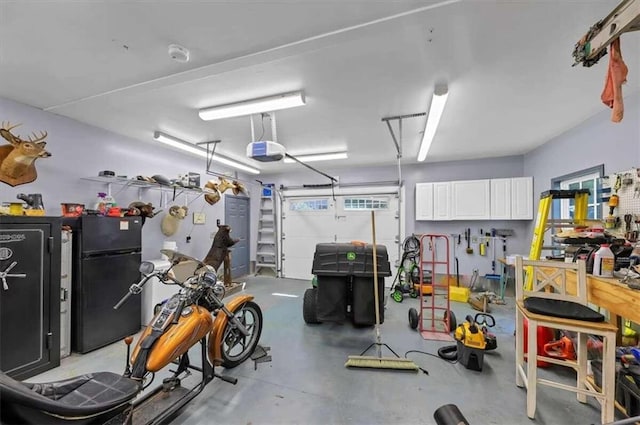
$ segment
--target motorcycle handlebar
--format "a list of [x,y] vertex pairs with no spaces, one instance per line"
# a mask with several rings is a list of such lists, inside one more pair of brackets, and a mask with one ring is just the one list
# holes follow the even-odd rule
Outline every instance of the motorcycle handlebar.
[[127,292],[113,308],[115,310],[119,309],[128,299],[132,295],[141,293],[143,287],[147,282],[150,278],[157,275],[157,273],[153,273],[144,277],[140,282],[132,284],[129,288],[128,292]]

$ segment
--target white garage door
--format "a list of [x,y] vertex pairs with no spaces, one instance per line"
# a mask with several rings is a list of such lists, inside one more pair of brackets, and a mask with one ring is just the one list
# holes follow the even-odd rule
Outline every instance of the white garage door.
[[283,241],[282,239],[283,256],[282,269],[284,277],[309,280],[312,276],[311,270],[316,244],[333,242],[346,243],[356,240],[372,243],[371,216],[370,210],[375,210],[377,244],[386,246],[393,272],[398,255],[397,240],[398,230],[399,204],[397,194],[391,193],[335,195],[335,199],[329,194],[325,196],[301,196],[285,197],[282,223]]

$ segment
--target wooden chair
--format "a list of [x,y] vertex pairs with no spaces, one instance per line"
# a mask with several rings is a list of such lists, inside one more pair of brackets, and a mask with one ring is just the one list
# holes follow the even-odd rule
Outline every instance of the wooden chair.
[[[527,389],[527,416],[533,420],[536,409],[536,394],[538,385],[545,385],[577,393],[577,400],[585,404],[587,396],[593,396],[601,405],[601,423],[608,423],[614,421],[615,371],[615,347],[617,327],[605,321],[605,317],[589,308],[587,304],[586,269],[585,262],[567,263],[552,261],[539,261],[525,260],[519,256],[515,260],[516,280],[516,385]],[[561,360],[545,356],[537,352],[537,326],[542,326],[570,331],[577,333],[576,361]],[[599,390],[587,380],[587,335],[597,335],[603,337],[602,380],[602,388]],[[537,363],[535,359],[575,369],[577,373],[576,385],[574,386],[537,377]],[[525,317],[528,321],[527,350],[527,364],[525,367],[525,354],[523,324]],[[533,289],[524,289],[525,273],[533,273]],[[575,283],[576,291],[575,295],[567,292],[567,283]]]

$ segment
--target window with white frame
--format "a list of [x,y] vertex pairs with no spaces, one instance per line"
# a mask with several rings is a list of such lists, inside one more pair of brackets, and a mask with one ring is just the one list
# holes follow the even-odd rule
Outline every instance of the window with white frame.
[[292,211],[323,211],[328,210],[329,203],[327,199],[308,199],[306,200],[299,200],[291,201],[289,208]]
[[[596,172],[559,181],[561,190],[589,189],[590,193],[588,203],[587,218],[592,219],[598,219],[602,217],[601,209],[602,205],[600,199],[599,187],[598,182],[600,178],[600,173]],[[566,218],[573,218],[575,209],[575,199],[561,199],[561,217]]]
[[344,198],[344,210],[375,210],[388,209],[389,207],[388,199],[372,198],[365,198],[360,197],[356,198]]

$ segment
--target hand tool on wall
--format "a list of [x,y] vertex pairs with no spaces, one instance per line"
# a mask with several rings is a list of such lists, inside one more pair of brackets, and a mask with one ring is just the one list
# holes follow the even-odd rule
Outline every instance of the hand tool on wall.
[[465,238],[467,242],[467,244],[466,253],[471,254],[473,254],[473,248],[471,248],[471,229],[469,228],[468,227],[465,231]]
[[507,242],[507,237],[515,235],[514,234],[514,230],[512,229],[493,229],[495,236],[500,237],[502,241],[502,246],[503,256],[506,260]]
[[631,224],[633,220],[633,215],[631,214],[625,214],[624,217],[625,226],[625,230],[626,232],[630,232],[631,230]]
[[612,216],[615,208],[619,205],[619,198],[617,194],[613,194],[610,198],[608,203],[609,205],[609,215]]

